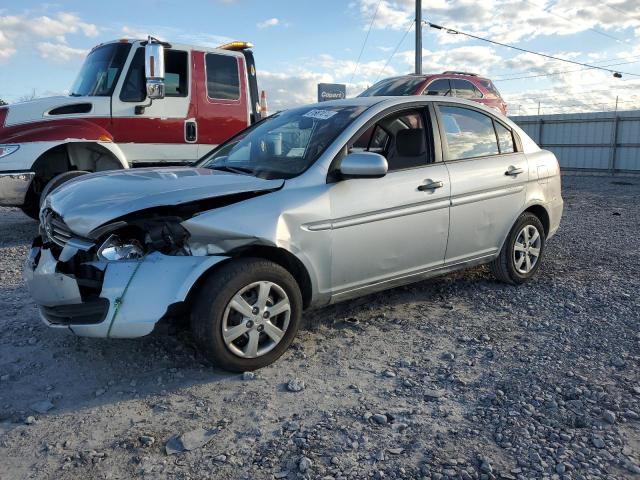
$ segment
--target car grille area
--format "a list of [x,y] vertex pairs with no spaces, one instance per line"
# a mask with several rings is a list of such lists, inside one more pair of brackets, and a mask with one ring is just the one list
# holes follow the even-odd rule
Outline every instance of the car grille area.
[[82,303],[76,304],[62,305],[50,307],[46,306],[41,306],[40,311],[47,321],[54,325],[64,326],[73,325],[100,324],[105,319],[108,312],[110,303],[107,299],[101,298],[97,298]]
[[49,209],[44,215],[42,228],[43,232],[42,233],[45,238],[63,248],[74,235],[59,215]]

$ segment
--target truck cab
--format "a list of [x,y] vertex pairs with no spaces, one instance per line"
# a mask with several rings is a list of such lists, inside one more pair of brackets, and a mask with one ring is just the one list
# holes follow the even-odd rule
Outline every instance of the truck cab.
[[0,108],[0,206],[20,206],[29,216],[37,217],[41,195],[69,178],[87,172],[148,166],[188,164],[199,158],[214,147],[260,119],[264,112],[259,103],[255,65],[250,43],[235,42],[216,48],[171,44],[150,38],[146,40],[119,40],[98,45],[88,54],[68,96],[42,98]]

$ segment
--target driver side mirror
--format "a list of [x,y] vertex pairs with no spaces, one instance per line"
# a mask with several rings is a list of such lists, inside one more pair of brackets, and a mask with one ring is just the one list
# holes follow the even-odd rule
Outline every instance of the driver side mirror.
[[150,37],[145,47],[145,66],[146,88],[147,95],[150,100],[165,98],[165,85],[164,81],[165,75],[164,46],[156,40]]
[[342,161],[339,170],[342,179],[361,178],[380,178],[385,176],[388,170],[388,164],[386,158],[378,153],[368,152],[356,152],[348,154]]

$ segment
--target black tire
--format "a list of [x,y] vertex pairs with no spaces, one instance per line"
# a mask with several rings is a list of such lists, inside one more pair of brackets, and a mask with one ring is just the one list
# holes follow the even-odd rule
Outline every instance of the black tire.
[[[506,283],[514,285],[522,284],[526,282],[535,275],[539,268],[543,257],[545,245],[545,232],[542,224],[538,217],[531,213],[525,212],[519,216],[509,233],[499,255],[489,265],[490,269],[495,277],[499,280]],[[539,233],[539,254],[530,271],[524,273],[517,268],[515,257],[517,252],[514,252],[516,241],[523,229],[528,226],[534,227]],[[519,251],[517,255],[523,255]]]
[[78,170],[74,171],[70,171],[62,173],[52,178],[45,186],[40,196],[39,201],[39,208],[43,205],[46,198],[49,194],[53,192],[56,188],[70,180],[77,177],[90,173],[91,172],[85,171]]
[[35,220],[39,220],[39,213],[40,209],[38,203],[36,202],[37,203],[29,202],[31,203],[26,203],[21,206],[20,208],[24,214],[31,218]]
[[[294,339],[301,321],[302,309],[302,298],[299,286],[291,274],[277,263],[257,258],[246,258],[229,261],[213,272],[204,282],[196,292],[191,313],[191,327],[194,338],[208,358],[216,365],[228,371],[239,372],[249,371],[261,368],[274,362],[284,353]],[[269,351],[255,358],[244,358],[232,352],[231,348],[225,343],[223,336],[223,325],[225,310],[235,295],[253,282],[273,282],[287,294],[290,307],[289,323],[280,341]],[[260,339],[271,341],[260,332]]]

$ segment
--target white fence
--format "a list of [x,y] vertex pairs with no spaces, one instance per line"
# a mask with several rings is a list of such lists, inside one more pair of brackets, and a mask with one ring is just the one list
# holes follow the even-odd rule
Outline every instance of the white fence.
[[511,117],[540,147],[554,152],[558,159],[562,170],[607,171],[612,173],[621,172],[629,172],[640,173],[640,110],[620,112],[605,112]]

